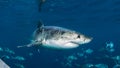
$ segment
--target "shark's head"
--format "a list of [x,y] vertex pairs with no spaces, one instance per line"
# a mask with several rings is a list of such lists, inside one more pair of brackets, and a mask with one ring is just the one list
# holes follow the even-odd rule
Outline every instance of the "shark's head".
[[72,38],[71,41],[72,43],[79,44],[84,44],[88,43],[93,39],[90,37],[88,37],[82,34],[72,34],[74,35],[70,37]]
[[88,37],[80,33],[74,32],[68,32],[63,35],[64,39],[64,42],[66,39],[67,43],[66,44],[65,43],[66,47],[70,48],[74,48],[79,46],[79,45],[88,43],[93,39],[90,37]]

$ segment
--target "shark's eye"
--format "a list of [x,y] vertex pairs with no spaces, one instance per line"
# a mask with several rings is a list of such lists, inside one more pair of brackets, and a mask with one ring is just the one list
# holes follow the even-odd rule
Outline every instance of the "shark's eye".
[[80,35],[78,35],[77,38],[80,38]]

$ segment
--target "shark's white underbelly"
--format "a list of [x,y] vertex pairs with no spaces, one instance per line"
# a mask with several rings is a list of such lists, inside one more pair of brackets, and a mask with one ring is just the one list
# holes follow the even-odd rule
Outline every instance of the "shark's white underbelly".
[[79,44],[72,43],[68,41],[62,40],[43,40],[42,42],[42,46],[49,47],[47,48],[52,48],[65,49],[75,48],[79,46]]

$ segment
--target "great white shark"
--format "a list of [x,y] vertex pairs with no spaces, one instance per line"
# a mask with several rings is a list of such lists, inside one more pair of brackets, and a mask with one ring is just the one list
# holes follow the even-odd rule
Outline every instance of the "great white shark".
[[24,46],[28,47],[35,46],[41,46],[50,48],[59,49],[69,49],[79,47],[81,45],[88,43],[92,40],[92,37],[89,37],[84,35],[79,32],[76,32],[76,31],[61,27],[55,26],[45,26],[41,23],[39,23],[36,30],[33,32],[33,37],[32,42],[26,45],[22,46],[18,46],[18,48],[20,47],[24,47]]

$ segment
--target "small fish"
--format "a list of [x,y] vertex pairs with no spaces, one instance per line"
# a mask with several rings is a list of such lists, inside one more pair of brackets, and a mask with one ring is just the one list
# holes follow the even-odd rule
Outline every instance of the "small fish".
[[40,22],[37,27],[38,28],[34,31],[33,35],[33,39],[31,43],[27,45],[22,46],[18,46],[18,48],[21,47],[28,46],[26,47],[37,46],[41,46],[50,48],[61,49],[68,49],[75,48],[82,44],[88,43],[93,39],[90,37],[88,37],[78,32],[68,29],[62,27],[54,26],[45,26]]

